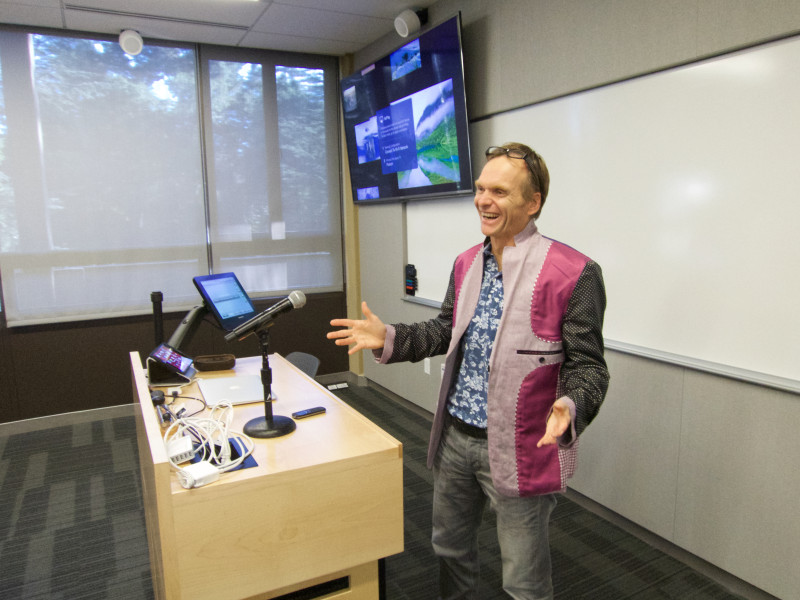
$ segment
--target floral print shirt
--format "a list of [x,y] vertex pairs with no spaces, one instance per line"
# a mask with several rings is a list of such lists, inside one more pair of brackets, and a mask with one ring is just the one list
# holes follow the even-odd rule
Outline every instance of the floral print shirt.
[[503,310],[503,285],[502,274],[491,251],[491,245],[487,244],[483,251],[483,277],[479,300],[473,317],[461,342],[462,360],[458,375],[450,389],[447,408],[451,415],[471,425],[482,428],[487,428],[487,404],[489,375],[488,366],[497,330]]

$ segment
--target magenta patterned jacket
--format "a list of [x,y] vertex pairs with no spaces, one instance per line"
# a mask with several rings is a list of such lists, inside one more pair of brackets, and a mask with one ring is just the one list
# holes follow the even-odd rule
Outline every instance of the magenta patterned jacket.
[[[489,459],[493,482],[500,493],[511,496],[529,496],[561,491],[576,468],[579,435],[597,414],[608,387],[609,376],[603,354],[602,322],[605,305],[605,291],[600,267],[584,255],[566,245],[542,236],[533,221],[515,239],[515,245],[503,249],[504,306],[489,364],[488,421]],[[427,463],[431,468],[442,436],[448,392],[460,366],[460,343],[478,303],[483,270],[482,252],[485,242],[457,256],[440,314],[434,319],[420,323],[388,325],[385,348],[375,356],[382,362],[417,361],[429,356],[446,353],[444,374],[434,417]],[[536,444],[543,435],[550,409],[557,398],[564,398],[571,410],[572,426],[556,444],[537,448]]]

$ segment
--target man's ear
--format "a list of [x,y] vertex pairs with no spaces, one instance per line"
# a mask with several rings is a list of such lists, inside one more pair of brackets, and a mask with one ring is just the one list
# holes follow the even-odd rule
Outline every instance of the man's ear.
[[529,217],[533,217],[541,208],[541,193],[539,192],[534,193],[532,200],[529,203],[527,213]]

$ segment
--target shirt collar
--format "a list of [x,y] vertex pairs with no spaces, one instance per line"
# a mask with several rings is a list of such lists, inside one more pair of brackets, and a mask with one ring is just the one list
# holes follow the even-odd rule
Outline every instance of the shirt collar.
[[[522,232],[521,232],[514,237],[514,243],[517,245],[531,238],[538,230],[535,219],[531,219]],[[490,237],[486,236],[484,241],[483,250],[483,254],[490,253],[492,250]]]

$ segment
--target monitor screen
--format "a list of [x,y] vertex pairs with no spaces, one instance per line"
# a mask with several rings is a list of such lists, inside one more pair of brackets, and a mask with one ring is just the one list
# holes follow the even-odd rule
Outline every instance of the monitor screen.
[[223,329],[230,331],[256,315],[256,311],[248,295],[233,272],[217,274],[193,277],[193,281],[203,299],[206,306],[216,318]]
[[472,192],[472,176],[460,36],[460,17],[458,15],[406,43],[395,51],[342,80],[341,87],[347,153],[354,201],[359,203],[389,201]]
[[169,371],[183,375],[189,378],[193,375],[192,365],[193,361],[191,358],[185,356],[167,344],[163,343],[151,352],[149,357],[167,368]]

